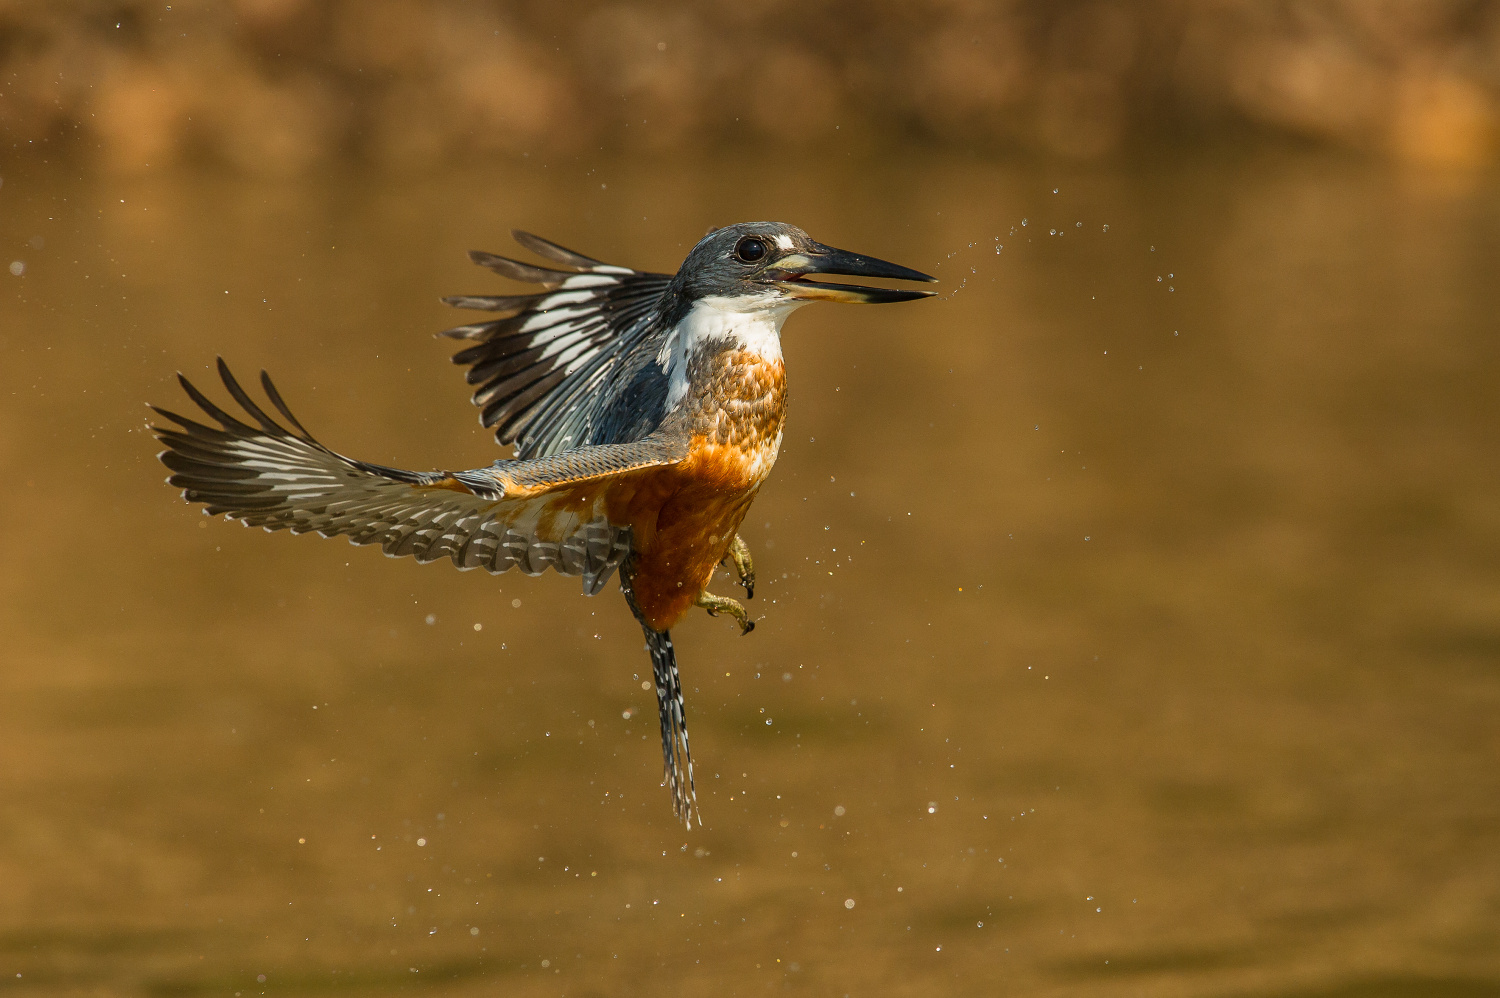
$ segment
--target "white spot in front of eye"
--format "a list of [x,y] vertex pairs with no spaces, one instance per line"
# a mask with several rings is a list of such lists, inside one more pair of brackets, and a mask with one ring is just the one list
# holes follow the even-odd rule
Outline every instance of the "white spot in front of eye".
[[789,250],[793,249],[793,241],[788,235],[782,234],[776,237],[777,245],[784,250]]

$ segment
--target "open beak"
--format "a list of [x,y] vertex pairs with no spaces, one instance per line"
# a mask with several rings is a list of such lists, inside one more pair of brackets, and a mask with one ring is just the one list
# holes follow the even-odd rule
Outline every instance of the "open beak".
[[935,278],[911,269],[874,258],[814,243],[814,248],[811,252],[792,254],[769,266],[766,275],[777,282],[788,294],[801,299],[870,304],[910,301],[931,296],[936,292],[816,282],[807,280],[807,274],[829,274],[929,282],[936,282]]

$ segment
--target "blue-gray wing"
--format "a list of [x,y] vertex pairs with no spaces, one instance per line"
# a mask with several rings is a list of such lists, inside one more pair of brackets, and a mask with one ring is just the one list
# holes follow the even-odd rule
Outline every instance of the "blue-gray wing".
[[[542,457],[587,444],[634,439],[653,428],[650,418],[621,421],[624,410],[637,414],[643,406],[620,397],[629,386],[651,380],[664,333],[660,307],[672,276],[605,264],[519,230],[513,234],[521,245],[565,270],[537,266],[478,251],[469,254],[474,262],[512,279],[542,285],[540,293],[508,296],[452,296],[442,300],[454,306],[501,313],[499,318],[446,330],[442,335],[474,342],[453,356],[454,363],[468,366],[467,383],[476,386],[472,399],[500,444],[515,444],[518,458]],[[646,398],[646,409],[657,400]]]

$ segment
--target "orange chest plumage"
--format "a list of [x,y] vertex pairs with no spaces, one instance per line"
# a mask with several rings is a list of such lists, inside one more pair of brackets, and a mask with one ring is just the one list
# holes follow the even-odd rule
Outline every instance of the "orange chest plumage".
[[691,443],[685,459],[673,465],[643,470],[612,483],[605,498],[610,521],[631,527],[635,577],[633,588],[637,604],[652,626],[664,631],[679,619],[707,586],[759,488],[774,465],[781,441],[786,401],[783,362],[739,351],[726,351],[694,379],[695,389],[670,418],[683,420]]

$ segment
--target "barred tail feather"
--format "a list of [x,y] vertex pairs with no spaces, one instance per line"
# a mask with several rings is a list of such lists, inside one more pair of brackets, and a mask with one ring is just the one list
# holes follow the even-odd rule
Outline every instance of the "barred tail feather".
[[643,624],[647,648],[652,658],[663,746],[664,778],[671,794],[674,814],[691,828],[697,813],[695,792],[683,697],[673,643],[669,631],[656,632]]
[[696,819],[702,825],[701,815],[697,807],[683,697],[674,646],[669,631],[656,631],[644,619],[635,601],[632,589],[633,569],[628,560],[621,569],[621,587],[632,612],[640,623],[646,640],[646,648],[652,659],[661,730],[665,782],[672,797],[674,815],[683,820],[690,829]]

